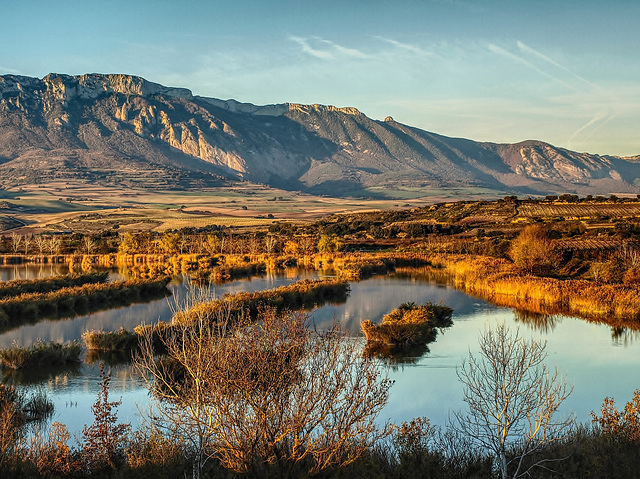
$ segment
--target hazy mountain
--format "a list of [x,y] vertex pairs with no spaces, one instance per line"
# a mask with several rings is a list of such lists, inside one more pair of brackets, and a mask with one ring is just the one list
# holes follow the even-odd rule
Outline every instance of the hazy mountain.
[[51,74],[42,79],[10,75],[0,76],[0,188],[61,178],[84,178],[91,181],[153,187],[200,187],[218,185],[222,178],[244,179],[285,188],[340,195],[370,187],[427,186],[446,187],[479,186],[520,194],[581,193],[602,194],[640,191],[640,164],[637,159],[576,153],[535,140],[514,144],[492,144],[442,136],[395,122],[392,117],[380,122],[369,118],[354,108],[336,108],[331,106],[287,104],[262,106],[195,96],[187,89],[165,87],[134,76],[96,74],[77,76]]

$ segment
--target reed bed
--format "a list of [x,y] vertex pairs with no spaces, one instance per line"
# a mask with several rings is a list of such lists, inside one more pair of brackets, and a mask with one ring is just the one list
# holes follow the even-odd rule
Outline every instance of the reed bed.
[[34,318],[64,316],[112,307],[116,305],[124,305],[170,294],[166,287],[169,277],[153,280],[138,279],[109,283],[86,284],[81,286],[64,288],[47,293],[33,293],[23,294],[19,296],[0,300],[0,327],[10,327],[18,325]]
[[104,351],[108,352],[117,351],[129,351],[138,347],[138,334],[127,331],[124,327],[117,331],[95,331],[97,330],[85,331],[82,335],[82,339],[87,349],[91,351]]
[[108,278],[108,272],[93,272],[95,273],[81,274],[76,273],[31,280],[16,280],[5,282],[0,282],[0,300],[6,298],[19,296],[23,294],[38,293],[46,293],[58,290],[67,287],[72,287],[81,286],[85,284],[93,284],[106,282]]
[[224,296],[222,299],[209,302],[203,302],[195,305],[188,310],[177,312],[172,319],[172,323],[190,325],[198,318],[204,318],[208,320],[214,320],[230,303],[232,307],[232,314],[243,312],[255,317],[261,307],[273,307],[277,309],[307,309],[328,302],[345,302],[349,292],[349,283],[339,278],[330,280],[303,280],[292,284],[269,290],[250,293],[244,292]]
[[64,365],[71,362],[79,362],[82,351],[82,346],[75,341],[64,345],[60,343],[52,342],[49,343],[39,342],[30,347],[13,346],[13,347],[0,350],[0,363],[1,367],[15,370],[45,366],[53,366]]
[[497,304],[543,314],[560,314],[577,316],[586,319],[604,322],[612,324],[622,321],[640,328],[640,290],[635,286],[620,284],[606,284],[583,280],[546,278],[528,275],[508,261],[484,257],[452,256],[440,256],[432,261],[440,268],[431,270],[434,274],[453,282],[458,288]]
[[253,319],[257,318],[262,308],[276,308],[277,310],[310,308],[328,302],[345,302],[349,292],[349,284],[343,280],[335,279],[331,280],[305,280],[270,290],[251,293],[244,292],[225,295],[222,299],[197,303],[185,311],[178,311],[174,316],[171,323],[161,322],[154,325],[139,325],[131,333],[122,328],[118,331],[91,331],[84,333],[82,337],[88,350],[94,352],[135,351],[139,346],[139,337],[147,335],[150,330],[154,350],[159,354],[163,353],[167,340],[183,328],[191,326],[197,320],[216,322],[222,317],[232,320],[246,314]]
[[435,339],[437,328],[443,328],[452,326],[451,316],[453,311],[450,307],[443,305],[437,305],[430,302],[423,305],[415,305],[411,303],[404,303],[390,313],[384,316],[381,324],[376,324],[369,320],[362,322],[361,326],[368,343],[379,343],[386,346],[397,347],[408,347],[430,342]]
[[216,266],[212,268],[200,269],[197,270],[189,277],[198,284],[204,285],[214,283],[219,283],[239,278],[262,275],[266,273],[268,265],[264,262],[253,261],[240,264]]

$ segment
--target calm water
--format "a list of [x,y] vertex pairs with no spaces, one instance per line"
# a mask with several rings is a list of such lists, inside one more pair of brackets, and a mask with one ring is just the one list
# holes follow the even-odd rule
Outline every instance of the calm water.
[[[319,328],[331,326],[336,320],[358,341],[364,342],[360,332],[360,322],[368,318],[377,322],[385,315],[405,301],[445,303],[454,309],[453,326],[438,336],[436,342],[429,345],[429,352],[411,364],[390,365],[389,376],[395,380],[388,406],[384,409],[381,421],[399,422],[424,415],[435,423],[445,425],[451,410],[463,408],[461,397],[462,387],[456,376],[456,369],[471,351],[476,351],[479,333],[504,321],[513,329],[519,328],[522,336],[544,339],[548,345],[548,365],[558,369],[574,387],[574,392],[564,404],[564,413],[575,413],[579,421],[588,422],[590,411],[597,411],[606,396],[613,396],[620,405],[630,399],[634,390],[640,387],[640,336],[633,332],[614,336],[610,327],[586,322],[575,318],[563,317],[533,325],[518,318],[512,310],[491,305],[452,288],[414,277],[379,277],[351,284],[351,292],[346,304],[326,305],[313,312],[313,319]],[[117,329],[122,326],[130,329],[139,324],[171,319],[174,300],[170,298],[65,320],[45,321],[25,326],[0,335],[0,348],[10,346],[14,341],[21,345],[30,345],[38,339],[64,342],[79,339],[84,331],[94,329]],[[33,377],[15,378],[27,388],[44,388],[56,404],[55,420],[65,423],[73,434],[81,431],[83,425],[93,421],[90,409],[98,393],[99,372],[97,363],[88,360],[79,367],[62,373],[51,374],[41,370]],[[128,365],[112,366],[111,400],[122,398],[123,402],[117,412],[122,422],[140,423],[139,408],[144,410],[148,402],[147,393]],[[216,297],[228,292],[263,290],[290,283],[302,277],[312,279],[318,277],[318,273],[292,270],[285,273],[238,281],[218,286],[214,290]],[[178,302],[186,295],[186,288],[182,281],[175,280],[169,286]],[[23,270],[18,273],[25,277],[36,277],[40,272]],[[0,267],[0,278],[12,279],[12,273]],[[2,380],[12,382],[14,378],[7,374]]]

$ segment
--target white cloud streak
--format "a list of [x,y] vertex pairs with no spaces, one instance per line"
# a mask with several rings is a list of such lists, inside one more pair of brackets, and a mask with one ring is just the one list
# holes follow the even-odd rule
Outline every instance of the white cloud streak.
[[568,73],[577,79],[594,88],[602,91],[602,88],[595,84],[576,74],[568,68],[560,64],[547,56],[532,48],[520,41],[517,41],[517,45],[520,50],[541,59],[562,70]]
[[[331,60],[343,58],[350,58],[363,59],[370,58],[370,56],[357,49],[343,46],[332,41],[318,37],[305,38],[297,36],[290,36],[289,39],[297,43],[301,48],[303,52],[318,59],[327,60]],[[329,47],[327,48],[319,48],[318,44]]]
[[314,48],[310,45],[308,40],[304,38],[295,36],[290,36],[289,39],[299,44],[303,52],[317,58],[324,60],[329,60],[333,59],[333,55],[329,52],[324,50],[319,50]]
[[[531,47],[520,41],[517,41],[517,48],[522,52],[544,62],[569,75],[571,78],[579,80],[583,87],[574,86],[574,90],[581,90],[582,95],[588,95],[588,99],[583,101],[584,103],[601,104],[607,105],[607,111],[613,105],[619,103],[614,95],[605,89],[575,73],[570,69]],[[591,137],[594,133],[620,114],[617,112],[613,112],[600,110],[587,122],[574,131],[567,141],[569,145],[586,132],[590,130],[587,138]],[[589,88],[586,92],[584,89],[585,86]]]
[[345,47],[329,40],[324,39],[320,38],[316,38],[317,41],[327,44],[331,47],[338,53],[348,57],[359,58],[363,59],[368,58],[370,56],[356,49],[352,48]]
[[433,54],[417,46],[397,41],[397,40],[379,36],[374,37],[392,45],[396,47],[416,54],[425,56]]
[[502,48],[494,44],[490,43],[488,46],[489,50],[494,53],[516,62],[520,63],[525,65],[531,69],[552,80],[564,86],[569,89],[574,90],[574,86],[573,86],[543,70],[521,57]]

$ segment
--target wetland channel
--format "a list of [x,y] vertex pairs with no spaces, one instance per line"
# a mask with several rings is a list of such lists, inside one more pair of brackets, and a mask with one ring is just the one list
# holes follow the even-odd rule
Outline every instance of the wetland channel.
[[[423,356],[387,362],[389,376],[394,380],[388,404],[379,418],[381,424],[387,421],[398,423],[420,416],[428,417],[434,424],[446,425],[451,411],[463,408],[462,389],[455,370],[471,352],[477,352],[479,333],[504,321],[512,330],[519,328],[521,335],[547,341],[548,365],[557,369],[575,389],[563,405],[562,413],[574,413],[580,423],[590,422],[590,411],[598,411],[605,397],[615,397],[617,404],[624,404],[640,386],[640,331],[614,330],[609,326],[564,316],[532,317],[475,298],[448,285],[439,284],[423,277],[417,269],[415,274],[380,276],[350,284],[351,291],[345,303],[324,305],[310,313],[315,326],[320,329],[330,327],[336,320],[353,340],[366,344],[359,325],[365,318],[379,323],[384,316],[404,302],[445,304],[453,308],[453,326],[439,333]],[[38,340],[64,342],[81,339],[82,332],[89,330],[116,330],[123,326],[129,330],[142,323],[152,324],[158,321],[170,321],[175,306],[188,292],[187,280],[175,277],[168,285],[174,296],[68,319],[44,320],[0,334],[0,348],[10,347],[14,342],[22,346],[30,346]],[[64,371],[49,372],[45,370],[15,373],[3,372],[2,381],[29,390],[44,389],[55,405],[53,420],[65,423],[73,436],[81,432],[83,425],[93,423],[91,407],[99,390],[99,369],[97,360],[87,357],[83,363]],[[117,411],[119,420],[137,426],[140,422],[140,410],[144,411],[149,403],[149,396],[129,363],[107,363],[113,372],[109,400],[123,399]],[[212,289],[217,298],[229,293],[270,289],[302,279],[321,279],[323,274],[313,271],[294,269],[217,285]],[[0,267],[0,280],[26,279],[64,273],[64,267],[56,265]],[[119,273],[112,273],[114,278],[123,279]]]

